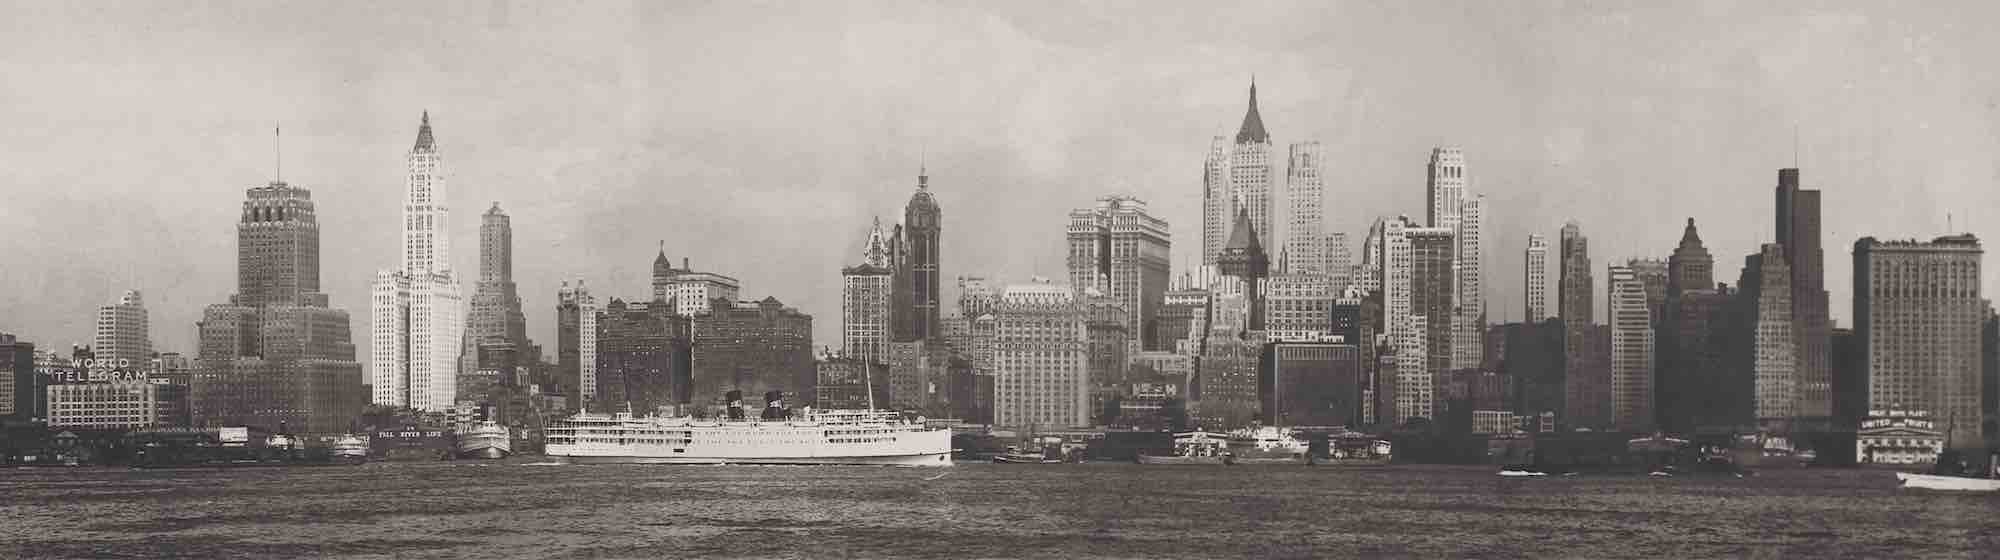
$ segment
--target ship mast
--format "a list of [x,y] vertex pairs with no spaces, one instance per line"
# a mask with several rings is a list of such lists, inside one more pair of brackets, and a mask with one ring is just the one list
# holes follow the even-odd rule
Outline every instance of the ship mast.
[[872,371],[872,364],[864,360],[862,364],[864,372],[864,390],[867,396],[868,410],[871,412],[875,410],[875,404],[872,391],[872,378],[870,374]]

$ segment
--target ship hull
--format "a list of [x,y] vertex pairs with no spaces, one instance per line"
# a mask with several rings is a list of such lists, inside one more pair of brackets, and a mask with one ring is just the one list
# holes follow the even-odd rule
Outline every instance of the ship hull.
[[1224,457],[1216,456],[1195,457],[1139,455],[1136,460],[1141,464],[1156,465],[1222,465],[1227,464]]
[[818,465],[895,466],[949,466],[953,464],[949,452],[888,456],[812,457],[772,457],[750,458],[612,456],[565,456],[566,460],[573,464],[654,464],[677,465]]
[[1898,472],[1896,476],[1903,487],[1945,491],[1972,492],[1993,492],[2000,491],[2000,479],[1985,479],[1961,477],[1904,473]]
[[458,456],[462,459],[470,459],[493,460],[502,459],[511,455],[510,451],[504,448],[493,446],[479,446],[481,447],[464,448],[458,449]]

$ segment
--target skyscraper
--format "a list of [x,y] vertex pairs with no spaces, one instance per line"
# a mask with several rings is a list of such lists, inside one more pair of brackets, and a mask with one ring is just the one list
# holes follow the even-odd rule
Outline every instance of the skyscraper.
[[1322,275],[1330,273],[1325,235],[1324,190],[1324,177],[1325,156],[1319,142],[1293,143],[1289,149],[1286,196],[1287,202],[1287,219],[1283,237],[1282,256],[1284,273]]
[[1549,316],[1549,308],[1547,277],[1547,269],[1548,247],[1545,236],[1538,234],[1530,234],[1525,255],[1524,277],[1525,285],[1525,310],[1524,323],[1538,323]]
[[1315,274],[1282,274],[1273,276],[1265,283],[1266,328],[1272,340],[1289,341],[1317,341],[1328,334],[1330,311],[1338,291],[1327,276]]
[[657,413],[690,402],[692,379],[690,320],[658,301],[629,303],[613,298],[606,307],[598,327],[599,350],[596,354],[597,397],[592,408],[600,412],[624,411],[626,406],[638,414]]
[[1627,260],[1626,267],[1631,269],[1643,288],[1644,299],[1649,315],[1653,321],[1658,322],[1664,315],[1664,309],[1667,295],[1668,265],[1664,260],[1635,258]]
[[909,331],[900,333],[899,341],[929,340],[941,340],[940,319],[940,252],[941,210],[928,188],[928,172],[920,171],[918,185],[905,208],[904,234],[907,245],[910,318]]
[[565,280],[559,290],[557,307],[559,384],[568,398],[570,410],[584,410],[596,402],[599,392],[597,379],[598,323],[602,310],[582,280],[578,279],[573,287]]
[[997,322],[995,361],[995,424],[1010,427],[1066,427],[1087,425],[1090,417],[1088,406],[1090,386],[1087,374],[1086,337],[1083,311],[1070,287],[1045,282],[1008,286],[1003,292],[994,312]]
[[1081,208],[1071,211],[1067,233],[1068,251],[1067,262],[1071,287],[1080,293],[1093,288],[1114,300],[1126,314],[1123,320],[1130,336],[1141,337],[1157,328],[1156,321],[1169,280],[1171,255],[1169,223],[1148,213],[1144,201],[1132,197],[1108,196],[1099,199],[1095,208]]
[[[1203,166],[1203,190],[1201,263],[1206,268],[1212,269],[1216,264],[1216,258],[1227,240],[1232,218],[1235,214],[1233,190],[1230,186],[1229,166],[1231,142],[1227,136],[1214,136]],[[1208,287],[1205,279],[1195,287],[1204,289]]]
[[1643,281],[1633,268],[1613,265],[1606,270],[1611,334],[1611,377],[1612,411],[1615,429],[1626,432],[1649,432],[1655,428],[1653,383],[1654,377],[1654,343],[1651,314]]
[[513,279],[511,219],[496,202],[483,216],[480,231],[480,276],[472,299],[466,337],[471,346],[460,370],[467,373],[497,366],[479,363],[475,349],[480,345],[503,342],[511,345],[517,353],[526,353],[530,345],[526,333],[526,321],[516,284]]
[[891,333],[890,309],[893,275],[888,266],[888,257],[879,218],[868,236],[861,264],[843,269],[842,326],[842,349],[847,356],[859,359],[865,364],[886,363]]
[[1343,289],[1356,283],[1354,267],[1353,249],[1345,232],[1335,232],[1328,235],[1327,240],[1328,262],[1327,273],[1332,279],[1336,289]]
[[149,335],[148,313],[143,304],[141,292],[135,290],[127,290],[117,303],[99,307],[93,346],[96,358],[119,360],[133,365],[126,367],[137,367],[152,358],[152,347]]
[[1455,239],[1457,246],[1454,265],[1455,277],[1454,316],[1452,320],[1451,370],[1478,368],[1483,355],[1486,314],[1483,286],[1483,243],[1482,230],[1485,219],[1484,195],[1476,195],[1463,198]]
[[449,216],[441,152],[437,149],[426,111],[422,119],[415,143],[407,157],[408,169],[402,224],[402,268],[378,273],[373,283],[370,376],[373,403],[429,411],[441,411],[455,403],[458,360],[463,348],[465,304],[449,264]]
[[1736,371],[1750,379],[1752,391],[1752,416],[1762,428],[1776,432],[1789,432],[1791,421],[1797,414],[1800,393],[1796,365],[1797,343],[1792,301],[1791,276],[1782,244],[1762,244],[1759,254],[1747,256],[1741,279],[1739,296],[1742,325],[1748,328],[1748,351],[1740,352]]
[[1722,367],[1723,343],[1713,335],[1729,325],[1724,314],[1729,296],[1718,289],[1713,276],[1713,258],[1702,243],[1693,219],[1689,217],[1680,241],[1668,259],[1666,267],[1664,315],[1656,318],[1655,348],[1658,357],[1655,381],[1655,412],[1661,428],[1673,433],[1690,433],[1712,417],[1705,394],[1717,386],[1713,378]]
[[1449,229],[1455,232],[1459,224],[1466,185],[1464,156],[1462,150],[1456,147],[1437,147],[1432,150],[1427,168],[1426,198],[1427,202],[1427,223],[1429,227]]
[[310,190],[275,181],[247,190],[238,225],[238,290],[227,303],[208,306],[197,325],[200,365],[195,374],[192,399],[195,424],[205,426],[255,426],[271,430],[287,429],[315,433],[347,431],[367,400],[361,368],[356,361],[347,312],[327,307],[327,295],[319,292],[319,232]]
[[1259,240],[1260,234],[1250,220],[1247,210],[1239,210],[1237,220],[1233,227],[1229,242],[1218,256],[1218,267],[1222,273],[1241,282],[1248,306],[1245,326],[1247,330],[1261,331],[1265,329],[1263,281],[1269,274],[1269,260]]
[[1977,238],[1969,234],[1936,237],[1933,241],[1879,241],[1871,237],[1857,240],[1853,252],[1855,333],[1867,391],[1867,408],[1869,416],[1919,412],[1928,414],[1937,426],[1946,427],[1949,446],[1974,449],[1984,444],[1980,415],[1981,324],[1987,309],[1981,294],[1981,262],[1984,252]]
[[1821,191],[1800,189],[1799,169],[1781,169],[1776,189],[1777,239],[1789,264],[1791,277],[1793,317],[1796,330],[1798,388],[1801,400],[1796,414],[1804,417],[1824,419],[1831,416],[1829,295],[1825,292],[1821,231]]
[[1250,85],[1248,108],[1235,139],[1228,165],[1231,196],[1237,213],[1246,214],[1257,235],[1260,246],[1267,248],[1279,247],[1274,243],[1273,200],[1272,195],[1274,176],[1271,152],[1273,145],[1258,111],[1255,82]]
[[1689,218],[1682,237],[1679,243],[1668,260],[1668,281],[1667,292],[1669,296],[1687,290],[1710,289],[1715,287],[1713,277],[1713,259],[1702,243],[1693,218]]
[[[1405,229],[1410,251],[1410,307],[1412,315],[1421,318],[1422,330],[1413,332],[1424,340],[1424,377],[1433,395],[1437,393],[1453,367],[1454,353],[1454,281],[1455,271],[1453,265],[1457,245],[1452,230],[1440,227]],[[1418,399],[1417,409],[1432,409],[1436,415],[1442,413],[1436,400],[1422,401],[1422,388],[1398,387],[1398,394],[1409,394]]]
[[1587,237],[1581,234],[1579,225],[1574,221],[1569,221],[1560,231],[1560,272],[1558,288],[1559,316],[1570,330],[1579,332],[1594,322],[1593,284]]

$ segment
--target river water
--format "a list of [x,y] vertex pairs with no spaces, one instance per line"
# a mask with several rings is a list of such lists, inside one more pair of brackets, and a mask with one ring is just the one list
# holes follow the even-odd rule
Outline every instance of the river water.
[[1473,557],[1496,558],[1987,558],[2000,557],[2000,495],[1952,495],[1899,489],[1888,472],[1847,470],[1774,471],[1750,478],[1589,476],[1518,479],[1497,477],[1490,467],[1402,467],[1370,470],[1299,467],[1146,466],[1127,464],[1035,465],[962,464],[951,468],[580,466],[512,463],[420,463],[209,470],[19,469],[0,471],[0,558],[1186,558]]

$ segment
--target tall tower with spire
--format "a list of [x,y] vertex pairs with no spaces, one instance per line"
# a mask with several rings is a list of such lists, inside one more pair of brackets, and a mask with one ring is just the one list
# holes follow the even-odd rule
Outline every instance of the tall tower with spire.
[[406,194],[403,206],[401,269],[379,271],[372,285],[371,314],[371,356],[369,372],[373,403],[438,412],[456,403],[456,380],[463,343],[465,302],[449,264],[449,219],[441,152],[437,148],[426,110],[414,144],[407,156]]
[[1232,148],[1228,166],[1231,198],[1240,202],[1239,213],[1246,214],[1261,247],[1279,247],[1274,241],[1274,211],[1273,186],[1274,178],[1272,154],[1273,144],[1259,113],[1256,86],[1253,79],[1249,89],[1248,107]]
[[928,188],[927,169],[920,169],[917,188],[905,208],[904,233],[907,245],[907,255],[909,302],[908,331],[900,333],[899,341],[931,340],[942,336],[940,317],[940,254],[941,210]]

